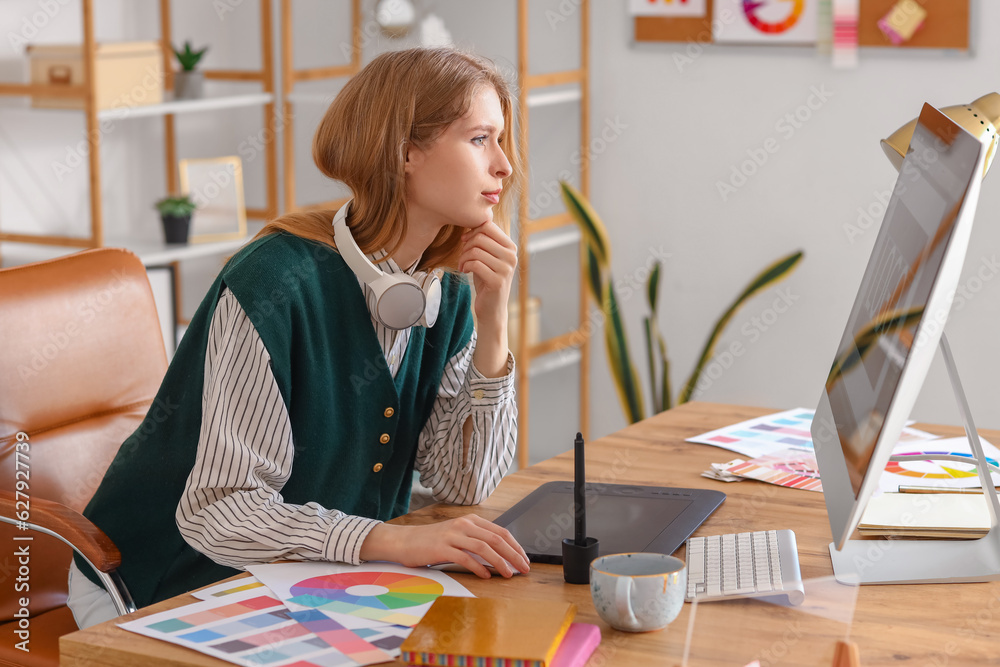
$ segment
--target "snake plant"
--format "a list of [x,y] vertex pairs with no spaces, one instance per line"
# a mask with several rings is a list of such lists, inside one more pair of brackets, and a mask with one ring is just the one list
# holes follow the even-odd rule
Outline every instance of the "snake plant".
[[[588,291],[601,308],[605,319],[604,341],[610,367],[623,411],[630,424],[645,418],[644,399],[630,349],[629,343],[610,275],[610,246],[605,226],[586,198],[568,182],[560,181],[561,193],[567,209],[580,229],[584,242],[584,258]],[[655,262],[646,284],[646,299],[651,314],[643,319],[646,359],[649,370],[651,407],[654,414],[671,408],[670,367],[665,340],[658,326],[660,263]],[[804,255],[797,251],[768,266],[751,280],[718,320],[704,346],[692,372],[677,398],[677,405],[689,401],[704,369],[713,357],[716,343],[738,309],[755,294],[790,274]]]

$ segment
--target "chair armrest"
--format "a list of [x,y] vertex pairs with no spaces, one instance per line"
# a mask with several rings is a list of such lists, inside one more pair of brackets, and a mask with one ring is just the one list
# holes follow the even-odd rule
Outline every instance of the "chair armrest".
[[19,508],[14,492],[0,490],[0,521],[33,529],[40,529],[44,532],[50,532],[71,546],[89,560],[97,570],[107,573],[117,569],[121,563],[121,553],[110,538],[99,528],[81,514],[59,503],[35,497],[30,499],[29,520],[22,522],[18,520],[18,514],[24,515],[24,499]]

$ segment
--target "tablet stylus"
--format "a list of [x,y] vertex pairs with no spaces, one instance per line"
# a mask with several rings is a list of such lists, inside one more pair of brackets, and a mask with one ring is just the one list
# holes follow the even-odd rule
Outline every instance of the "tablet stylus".
[[562,544],[564,579],[567,583],[578,584],[585,584],[590,582],[590,563],[599,555],[599,544],[597,539],[586,536],[585,467],[584,441],[581,433],[577,433],[574,443],[574,470],[573,507],[575,519],[575,537],[563,539]]
[[584,442],[582,434],[578,432],[574,442],[575,471],[574,484],[575,542],[576,546],[585,546],[586,540],[585,469]]

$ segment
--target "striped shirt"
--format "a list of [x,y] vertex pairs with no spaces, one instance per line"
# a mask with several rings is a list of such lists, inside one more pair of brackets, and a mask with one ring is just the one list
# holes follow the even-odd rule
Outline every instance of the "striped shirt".
[[[290,477],[295,448],[289,417],[270,367],[270,357],[252,323],[228,287],[221,294],[210,324],[202,398],[203,413],[196,459],[175,515],[180,533],[191,546],[220,564],[237,568],[254,563],[278,560],[324,560],[359,564],[361,544],[378,520],[352,515],[311,502],[301,505],[284,503],[280,490]],[[517,412],[514,397],[514,359],[508,352],[506,376],[486,379],[471,362],[477,338],[475,329],[468,344],[447,363],[431,415],[420,433],[415,465],[423,485],[430,488],[436,500],[459,504],[477,504],[491,494],[512,464],[517,434]],[[410,337],[410,329],[394,331],[372,318],[372,324],[393,378],[399,369]],[[385,272],[401,272],[397,265],[382,252],[369,257]],[[464,452],[463,425],[471,417],[472,428],[468,451]],[[359,280],[367,302],[370,288]]]

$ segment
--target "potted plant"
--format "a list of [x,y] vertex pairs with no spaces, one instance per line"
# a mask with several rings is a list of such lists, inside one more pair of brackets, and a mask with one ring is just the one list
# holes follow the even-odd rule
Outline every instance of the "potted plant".
[[201,98],[203,94],[203,73],[195,69],[197,65],[206,52],[208,47],[197,50],[192,50],[190,41],[185,41],[183,51],[174,47],[173,51],[181,67],[181,71],[175,72],[174,87],[175,99],[194,99]]
[[171,244],[187,244],[192,214],[197,207],[188,195],[165,197],[155,202],[154,206],[160,215],[163,226],[166,243]]

